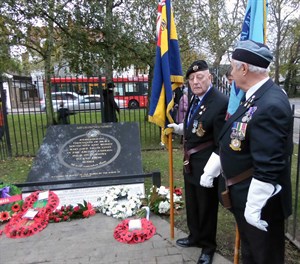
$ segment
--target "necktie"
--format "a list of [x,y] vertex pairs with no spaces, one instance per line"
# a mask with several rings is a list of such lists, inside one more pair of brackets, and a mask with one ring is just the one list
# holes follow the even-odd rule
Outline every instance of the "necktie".
[[197,109],[198,105],[200,101],[198,97],[195,97],[195,98],[192,105],[190,110],[190,114],[188,119],[188,123],[190,121],[193,115]]
[[190,117],[192,117],[196,110],[198,106],[199,102],[200,101],[198,97],[195,97],[195,99],[191,108]]

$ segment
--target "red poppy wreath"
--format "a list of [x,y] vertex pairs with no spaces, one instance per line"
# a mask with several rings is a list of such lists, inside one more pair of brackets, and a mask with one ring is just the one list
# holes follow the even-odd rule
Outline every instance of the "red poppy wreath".
[[[39,193],[42,191],[37,191],[30,194],[25,200],[20,212],[12,217],[9,222],[5,226],[3,231],[7,237],[12,238],[18,238],[27,237],[35,234],[41,231],[48,225],[49,219],[49,215],[52,211],[56,209],[59,203],[59,199],[57,195],[53,192],[49,191],[48,199],[46,200],[46,204],[43,206],[40,205],[36,206],[40,201],[38,201]],[[36,214],[31,218],[26,217],[29,210],[33,209],[33,207]]]
[[130,231],[129,228],[129,221],[131,220],[127,219],[123,220],[120,224],[118,224],[114,231],[114,238],[118,241],[123,243],[132,244],[144,242],[144,241],[149,239],[155,234],[156,230],[155,226],[153,225],[151,221],[146,219],[147,218],[142,218],[141,221],[141,229],[137,230]]
[[4,222],[9,221],[10,218],[18,212],[19,212],[23,203],[21,192],[21,190],[16,186],[11,184],[5,183],[1,184],[0,185],[0,222]]

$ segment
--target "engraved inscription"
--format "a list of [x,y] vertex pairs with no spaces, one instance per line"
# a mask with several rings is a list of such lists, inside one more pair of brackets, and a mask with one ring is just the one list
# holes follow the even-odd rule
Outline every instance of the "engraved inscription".
[[96,129],[91,129],[84,134],[73,138],[68,141],[60,148],[58,156],[59,162],[65,166],[71,168],[82,170],[88,170],[100,168],[107,165],[115,160],[119,155],[121,150],[121,146],[118,140],[114,137],[110,135],[102,133]]

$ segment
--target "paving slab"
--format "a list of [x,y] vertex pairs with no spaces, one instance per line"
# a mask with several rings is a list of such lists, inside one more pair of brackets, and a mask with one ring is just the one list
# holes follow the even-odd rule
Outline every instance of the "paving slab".
[[[150,219],[156,227],[156,234],[150,239],[142,243],[134,244],[126,244],[116,241],[113,237],[114,228],[122,221],[99,213],[94,216],[86,219],[72,220],[71,222],[55,223],[51,223],[42,231],[30,237],[17,239],[7,238],[4,233],[0,238],[0,263],[11,264],[97,264],[168,264],[178,264],[183,263],[192,264],[196,263],[201,252],[201,248],[183,248],[176,246],[176,239],[186,236],[184,232],[175,228],[174,231],[174,240],[170,236],[170,226],[167,221],[156,215],[151,215]],[[213,264],[228,264],[232,263],[220,255],[215,253]]]

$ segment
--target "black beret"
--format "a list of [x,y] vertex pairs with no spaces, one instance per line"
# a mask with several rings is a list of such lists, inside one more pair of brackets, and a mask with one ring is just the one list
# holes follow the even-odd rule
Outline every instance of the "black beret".
[[239,41],[236,46],[232,54],[232,59],[233,59],[250,64],[256,66],[263,68],[268,68],[273,59],[272,53],[266,45],[262,43],[256,42],[252,40],[246,40],[242,41]]
[[187,80],[190,74],[195,72],[200,71],[208,70],[209,68],[206,62],[207,61],[201,60],[196,60],[198,61],[194,61],[188,69],[186,73],[186,78]]

